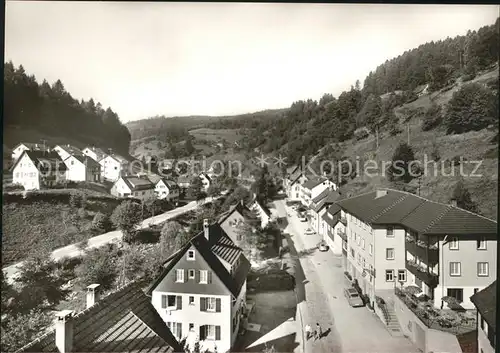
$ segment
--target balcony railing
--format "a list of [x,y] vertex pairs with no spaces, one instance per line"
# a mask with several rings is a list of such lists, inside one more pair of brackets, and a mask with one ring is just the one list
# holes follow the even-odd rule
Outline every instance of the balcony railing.
[[433,250],[438,250],[438,243],[429,244],[426,240],[422,239],[419,239],[412,235],[408,234],[406,236],[406,242],[408,243],[412,243],[419,247],[426,249]]
[[345,231],[340,229],[337,229],[337,233],[343,240],[347,241],[347,236]]
[[346,227],[347,225],[347,220],[345,216],[340,218],[340,222],[344,224]]
[[434,287],[439,283],[439,276],[431,272],[427,269],[421,265],[416,263],[414,260],[407,260],[406,263],[406,268],[417,277],[429,285],[429,286]]

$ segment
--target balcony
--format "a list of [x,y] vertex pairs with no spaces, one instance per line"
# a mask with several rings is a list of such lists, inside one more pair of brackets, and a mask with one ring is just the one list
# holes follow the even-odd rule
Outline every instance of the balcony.
[[407,260],[406,263],[406,268],[418,278],[433,288],[436,287],[439,282],[439,276],[435,274],[430,272],[425,268],[422,265],[418,264],[413,260]]
[[347,226],[347,220],[345,216],[343,217],[341,217],[340,220],[341,223],[345,225],[343,226]]
[[347,241],[347,236],[345,231],[340,229],[337,229],[337,235],[338,235],[345,241]]

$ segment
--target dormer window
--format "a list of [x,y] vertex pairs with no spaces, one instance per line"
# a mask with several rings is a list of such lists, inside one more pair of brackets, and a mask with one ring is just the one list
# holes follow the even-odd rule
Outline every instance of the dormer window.
[[193,250],[189,250],[187,255],[187,259],[190,260],[194,260],[195,258],[195,251]]

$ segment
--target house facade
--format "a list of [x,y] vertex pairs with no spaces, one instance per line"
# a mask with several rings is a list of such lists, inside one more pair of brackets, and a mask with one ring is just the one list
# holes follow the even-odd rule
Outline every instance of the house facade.
[[147,199],[156,198],[155,191],[155,186],[150,180],[145,177],[126,176],[122,176],[115,182],[111,189],[111,195],[118,197],[124,197],[137,198],[143,200]]
[[477,351],[481,353],[494,353],[498,345],[497,338],[496,302],[497,294],[497,290],[496,279],[494,282],[482,290],[475,293],[470,299],[477,310],[477,320],[478,324],[477,329]]
[[287,197],[289,201],[295,201],[302,202],[302,185],[309,179],[306,175],[299,170],[284,179],[284,185]]
[[272,221],[273,217],[271,212],[268,207],[254,197],[254,199],[249,206],[250,210],[254,211],[259,217],[260,219],[260,224],[261,228],[264,228]]
[[311,228],[320,235],[324,234],[322,227],[322,225],[324,226],[323,220],[323,216],[326,212],[329,206],[339,199],[340,195],[338,192],[333,190],[333,187],[326,189],[315,198],[312,201],[310,205],[310,220]]
[[173,180],[170,180],[165,178],[161,178],[155,185],[155,193],[158,199],[165,199],[173,201],[174,200],[178,200],[180,192],[179,187]]
[[64,160],[67,168],[66,179],[70,181],[101,182],[101,168],[100,164],[90,157],[82,155],[70,155],[70,156]]
[[[232,347],[238,335],[241,319],[246,307],[246,279],[250,266],[241,249],[236,247],[218,224],[210,225],[205,219],[203,232],[192,238],[182,249],[167,260],[163,274],[153,283],[148,292],[151,296],[152,303],[161,317],[171,329],[175,337],[179,340],[185,339],[187,347],[191,349],[198,341],[202,352],[207,349],[211,351],[226,352]],[[227,251],[228,245],[232,250]]]
[[46,187],[50,187],[59,182],[64,182],[66,179],[66,175],[67,167],[56,152],[50,151],[41,151],[25,150],[12,166],[12,180],[13,184],[19,184],[24,186],[25,190],[38,190]]
[[347,246],[346,225],[345,214],[335,202],[327,210],[322,217],[322,222],[320,228],[320,233],[332,252],[337,256],[342,255],[343,267],[345,270],[347,267]]
[[[396,286],[415,285],[439,307],[443,304],[442,298],[446,296],[455,297],[466,310],[473,307],[469,298],[473,293],[486,287],[496,276],[496,222],[454,206],[433,202],[409,193],[393,190],[379,190],[337,202],[347,216],[347,270],[372,301],[376,295],[383,297],[392,296],[390,292]],[[469,265],[465,266],[464,258]]]
[[12,160],[12,162],[14,162],[21,156],[24,151],[42,151],[49,150],[47,149],[49,148],[42,144],[22,142],[13,148],[11,156]]
[[129,163],[124,157],[114,154],[112,155],[108,155],[99,161],[99,163],[101,166],[101,174],[103,179],[109,181],[114,182],[118,180],[122,175],[129,175],[128,171]]
[[219,218],[218,222],[220,226],[229,237],[236,245],[241,247],[243,240],[242,227],[243,223],[250,227],[254,227],[259,223],[257,218],[253,211],[243,204],[243,200],[231,207],[231,208]]
[[90,157],[96,161],[99,162],[108,155],[105,151],[100,148],[98,148],[93,146],[89,146],[85,148],[82,151],[83,154]]
[[337,189],[336,184],[326,178],[319,177],[317,178],[311,178],[302,184],[301,191],[301,201],[304,206],[309,207],[311,206],[313,200],[323,192],[328,189],[335,190]]
[[70,157],[70,156],[75,155],[81,156],[84,155],[82,151],[74,146],[73,146],[69,144],[65,144],[67,145],[58,145],[54,147],[54,151],[58,153],[62,160],[64,161]]

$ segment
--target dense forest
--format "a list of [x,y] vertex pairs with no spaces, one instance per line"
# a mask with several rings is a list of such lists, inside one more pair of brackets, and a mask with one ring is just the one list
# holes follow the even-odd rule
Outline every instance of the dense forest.
[[[481,70],[488,69],[498,61],[500,40],[500,18],[493,25],[483,27],[476,31],[469,31],[467,35],[424,44],[382,64],[367,76],[362,87],[359,81],[347,91],[342,92],[337,99],[330,94],[326,94],[318,101],[310,99],[294,102],[282,118],[254,125],[250,122],[241,123],[239,127],[244,128],[250,124],[254,128],[246,139],[246,147],[250,150],[258,147],[265,153],[280,151],[284,153],[290,161],[298,161],[301,155],[315,154],[321,147],[330,142],[341,142],[353,137],[356,130],[364,126],[372,132],[376,128],[393,129],[397,121],[392,108],[416,98],[415,88],[426,83],[430,92],[445,89],[460,77],[464,80],[471,80]],[[493,117],[498,116],[498,105],[488,110]],[[489,98],[497,96],[495,91],[487,97],[490,105],[496,104]],[[380,96],[389,92],[388,99],[382,100]],[[450,133],[458,129],[448,127]],[[486,127],[479,124],[476,128]]]
[[91,99],[87,103],[83,100],[79,101],[71,96],[66,90],[62,82],[58,80],[51,85],[45,80],[39,84],[34,76],[27,74],[22,65],[16,68],[12,62],[6,62],[4,68],[4,127],[14,126],[29,129],[34,129],[52,136],[64,136],[69,139],[79,141],[83,144],[93,144],[105,148],[112,148],[121,153],[128,154],[130,142],[130,134],[127,128],[121,123],[117,114],[110,108],[104,109],[101,104]]

